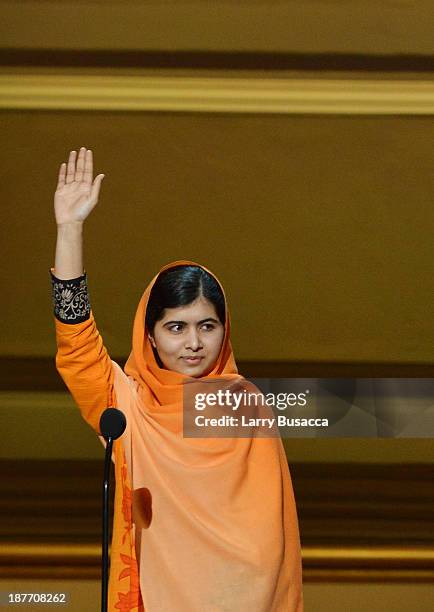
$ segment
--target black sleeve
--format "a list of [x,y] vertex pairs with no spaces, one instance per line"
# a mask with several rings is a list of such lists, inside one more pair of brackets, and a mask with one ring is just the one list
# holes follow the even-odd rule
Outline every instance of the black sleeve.
[[71,324],[83,322],[89,318],[91,309],[87,285],[87,277],[86,272],[81,276],[73,279],[61,280],[54,276],[51,269],[50,271],[52,286],[52,296],[55,316],[60,322]]

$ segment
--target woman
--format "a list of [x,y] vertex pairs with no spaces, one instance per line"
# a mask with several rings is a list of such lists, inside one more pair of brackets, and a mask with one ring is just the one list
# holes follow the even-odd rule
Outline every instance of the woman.
[[60,167],[54,202],[58,230],[55,265],[51,270],[57,343],[56,366],[86,420],[101,438],[98,419],[107,406],[117,406],[126,414],[127,431],[113,444],[116,482],[109,590],[109,610],[156,612],[299,612],[303,610],[300,546],[296,508],[285,452],[280,438],[191,438],[183,436],[183,385],[196,379],[210,383],[222,376],[237,383],[243,378],[238,374],[230,342],[230,321],[224,292],[218,280],[203,266],[184,260],[165,265],[147,287],[139,303],[133,326],[132,350],[123,371],[108,355],[92,316],[82,258],[82,224],[96,204],[104,174],[93,178],[92,152],[82,147],[78,155],[71,150],[68,162]]

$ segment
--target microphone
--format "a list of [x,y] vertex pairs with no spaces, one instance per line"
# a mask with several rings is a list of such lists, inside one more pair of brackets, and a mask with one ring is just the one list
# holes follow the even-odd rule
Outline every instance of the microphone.
[[100,431],[105,439],[111,438],[114,440],[120,437],[126,429],[126,419],[124,413],[116,408],[110,407],[104,411],[100,419]]
[[105,451],[104,476],[103,483],[103,520],[102,543],[102,572],[101,595],[101,612],[107,612],[108,596],[109,542],[109,531],[108,527],[109,519],[109,487],[111,460],[113,441],[120,437],[124,433],[126,426],[126,419],[124,413],[118,409],[113,407],[109,407],[101,414],[99,425],[102,436],[106,439],[107,443]]

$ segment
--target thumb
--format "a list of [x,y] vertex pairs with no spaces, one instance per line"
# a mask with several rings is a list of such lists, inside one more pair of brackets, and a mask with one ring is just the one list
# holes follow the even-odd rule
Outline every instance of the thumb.
[[91,195],[93,199],[97,200],[99,195],[100,188],[102,181],[105,176],[104,174],[99,174],[94,180],[91,191]]

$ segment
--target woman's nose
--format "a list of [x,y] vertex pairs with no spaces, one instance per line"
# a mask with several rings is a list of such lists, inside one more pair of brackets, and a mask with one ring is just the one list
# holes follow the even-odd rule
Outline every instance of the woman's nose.
[[185,348],[189,348],[193,350],[197,350],[202,347],[201,346],[201,340],[198,331],[195,329],[191,329],[188,334],[186,341]]

